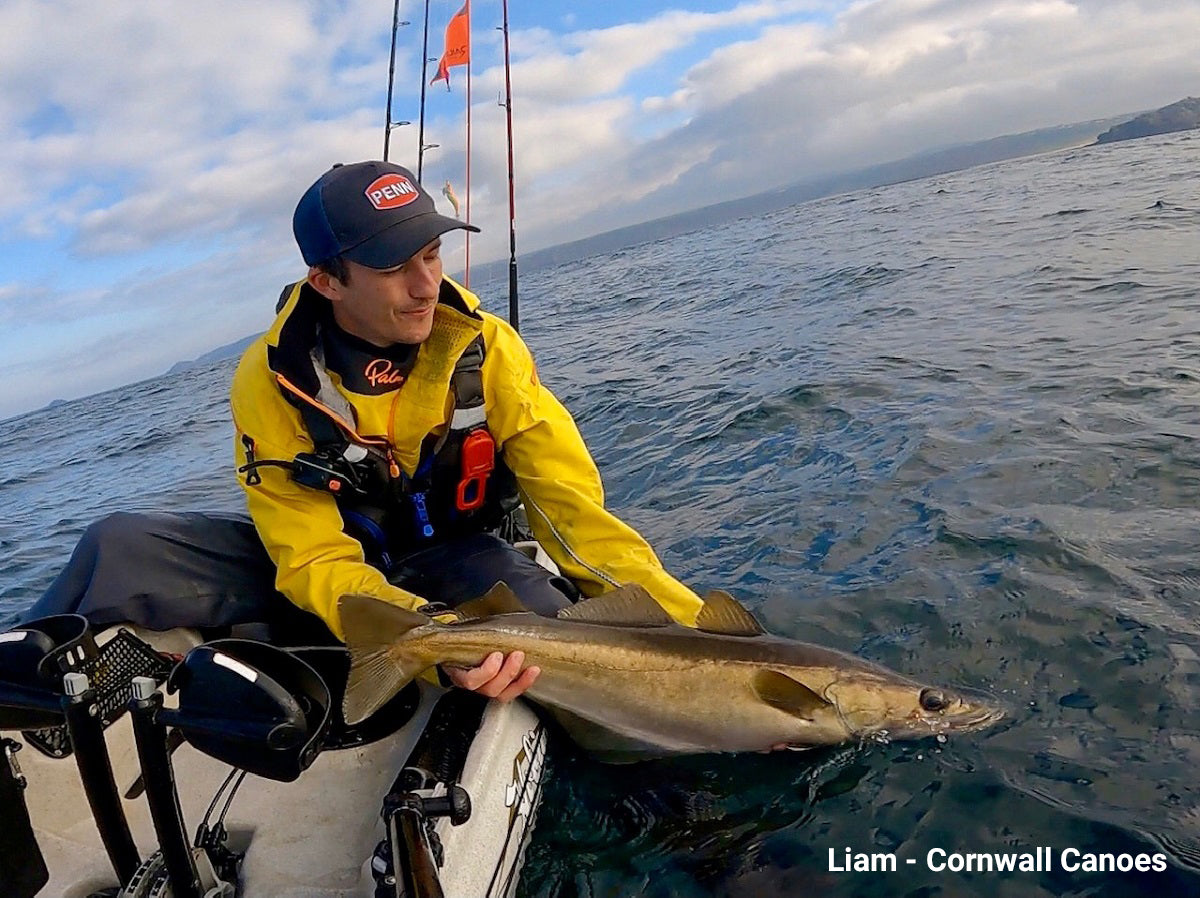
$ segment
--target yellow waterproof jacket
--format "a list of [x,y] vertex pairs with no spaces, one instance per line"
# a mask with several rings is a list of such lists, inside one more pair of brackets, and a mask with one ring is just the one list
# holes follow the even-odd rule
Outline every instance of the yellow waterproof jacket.
[[[446,277],[430,337],[420,346],[414,368],[399,390],[372,397],[345,390],[335,374],[320,371],[349,405],[353,419],[342,428],[367,442],[384,442],[392,458],[410,477],[416,470],[425,438],[446,431],[455,405],[449,382],[456,362],[474,339],[481,334],[486,348],[482,371],[487,426],[506,465],[514,473],[534,537],[585,596],[594,596],[626,583],[640,583],[676,620],[693,625],[702,603],[695,593],[668,574],[644,539],[606,510],[600,475],[569,413],[539,380],[529,348],[506,322],[480,309],[478,298]],[[414,609],[426,600],[388,583],[381,571],[366,562],[362,545],[343,531],[343,520],[332,494],[295,483],[284,468],[262,466],[249,483],[246,473],[239,474],[252,518],[277,571],[276,587],[297,605],[320,616],[340,638],[342,631],[336,608],[337,598],[348,593],[368,594]],[[255,458],[288,461],[315,448],[297,406],[285,398],[284,391],[303,392],[274,369],[285,352],[310,352],[312,346],[296,346],[299,320],[314,318],[314,305],[327,302],[303,281],[285,291],[274,326],[246,350],[235,373],[231,395],[237,466],[245,465],[249,449]]]

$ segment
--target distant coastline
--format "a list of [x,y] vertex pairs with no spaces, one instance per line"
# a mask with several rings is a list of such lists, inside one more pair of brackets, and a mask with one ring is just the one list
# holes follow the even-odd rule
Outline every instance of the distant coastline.
[[1103,144],[1195,129],[1200,127],[1200,98],[1189,97],[1180,101],[1140,115],[1130,120],[1117,125],[1098,135],[1095,144]]
[[180,361],[171,366],[164,375],[172,375],[196,366],[206,364],[223,359],[240,355],[260,335],[252,334],[209,351],[193,359]]

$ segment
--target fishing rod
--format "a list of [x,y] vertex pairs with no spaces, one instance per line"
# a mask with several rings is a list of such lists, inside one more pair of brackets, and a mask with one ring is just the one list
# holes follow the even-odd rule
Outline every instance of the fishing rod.
[[514,329],[519,331],[518,285],[516,250],[514,169],[511,77],[510,72],[508,5],[507,0],[502,0],[503,19],[505,90],[505,100],[503,104],[506,110],[507,134],[507,147],[510,248],[509,273],[509,322]]
[[402,25],[409,25],[408,21],[399,22],[399,0],[395,0],[394,4],[387,94],[385,130],[383,148],[383,161],[389,161],[390,134],[393,129],[411,123],[407,121],[394,122],[392,118],[392,108],[397,36],[398,28]]
[[419,115],[418,152],[417,176],[418,182],[422,182],[423,164],[423,158],[426,147],[424,135],[425,125],[427,74],[427,67],[429,60],[428,42],[429,28],[429,16],[430,0],[425,0],[424,9],[421,79],[421,89]]

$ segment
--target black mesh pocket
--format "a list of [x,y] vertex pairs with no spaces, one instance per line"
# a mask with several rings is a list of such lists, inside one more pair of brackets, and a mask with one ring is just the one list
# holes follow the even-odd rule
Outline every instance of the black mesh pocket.
[[[125,712],[131,696],[131,680],[138,676],[153,677],[159,684],[165,680],[175,662],[168,657],[161,654],[128,630],[120,629],[116,635],[102,647],[96,656],[80,666],[79,671],[87,675],[92,689],[96,691],[99,716],[105,729]],[[62,725],[22,732],[26,742],[48,756],[58,758],[70,756],[72,748],[66,725]]]

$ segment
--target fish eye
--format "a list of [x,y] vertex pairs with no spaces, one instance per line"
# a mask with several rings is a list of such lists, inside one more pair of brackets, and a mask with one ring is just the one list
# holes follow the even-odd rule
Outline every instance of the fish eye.
[[920,693],[919,698],[919,702],[922,708],[927,711],[933,712],[945,710],[949,706],[951,702],[950,698],[941,690],[934,688],[924,688]]

